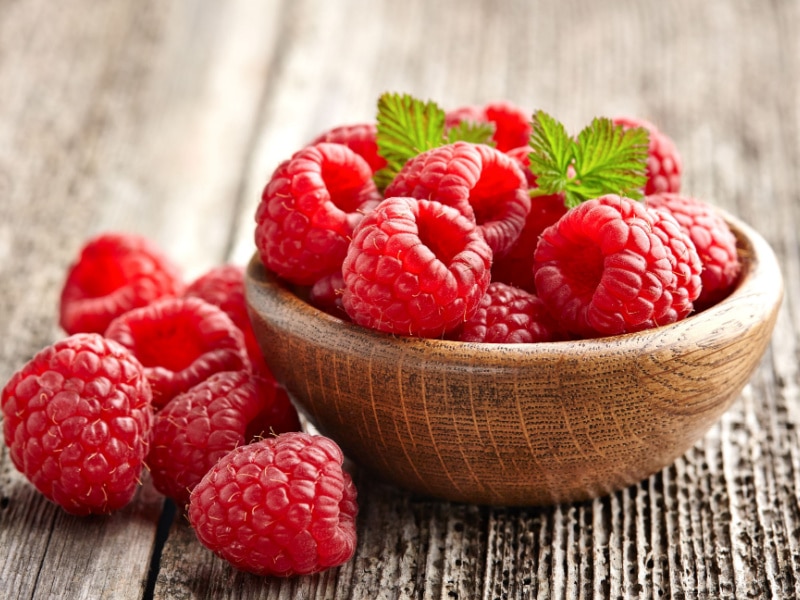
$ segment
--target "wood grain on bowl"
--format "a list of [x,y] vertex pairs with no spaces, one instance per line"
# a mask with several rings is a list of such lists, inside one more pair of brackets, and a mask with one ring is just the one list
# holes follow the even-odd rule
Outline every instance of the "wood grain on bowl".
[[266,358],[278,378],[321,433],[336,439],[350,458],[383,479],[416,492],[448,500],[497,505],[540,505],[598,497],[637,482],[668,465],[690,448],[736,399],[763,355],[769,341],[783,293],[780,271],[770,246],[746,224],[726,215],[737,237],[743,265],[741,280],[730,297],[698,314],[668,326],[616,337],[538,344],[480,344],[390,336],[341,321],[308,305],[254,258],[247,269],[247,294],[253,324]]

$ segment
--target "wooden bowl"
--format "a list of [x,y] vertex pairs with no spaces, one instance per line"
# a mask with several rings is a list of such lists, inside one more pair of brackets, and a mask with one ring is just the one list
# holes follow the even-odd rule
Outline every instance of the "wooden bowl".
[[498,505],[539,505],[583,500],[604,495],[637,482],[671,464],[694,444],[735,400],[760,361],[770,339],[783,293],[782,277],[774,253],[762,237],[738,219],[725,215],[737,238],[744,271],[736,290],[721,303],[675,324],[638,333],[590,340],[533,344],[482,344],[398,337],[375,332],[338,319],[311,307],[253,258],[246,273],[247,298],[256,336],[278,380],[284,384],[298,407],[322,433],[338,441],[347,456],[380,478],[410,490],[445,500]]

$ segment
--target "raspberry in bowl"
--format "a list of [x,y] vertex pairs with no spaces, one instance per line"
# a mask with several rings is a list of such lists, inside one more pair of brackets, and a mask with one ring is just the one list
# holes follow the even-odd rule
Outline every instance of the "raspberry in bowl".
[[735,237],[742,269],[737,284],[729,295],[711,307],[670,324],[621,335],[585,339],[521,344],[464,342],[403,336],[371,330],[312,307],[294,287],[265,269],[256,255],[245,273],[247,298],[254,329],[276,378],[283,383],[299,408],[321,432],[337,441],[348,457],[379,478],[424,495],[454,501],[496,505],[542,505],[594,498],[634,484],[672,463],[702,437],[735,400],[757,366],[769,342],[783,293],[782,275],[771,247],[756,231],[733,216],[721,212]]
[[[535,111],[526,132],[529,144],[504,153],[486,139],[497,132],[478,111],[464,110],[450,130],[446,113],[435,104],[389,93],[379,98],[375,143],[386,164],[373,173],[374,189],[367,180],[369,165],[362,163],[355,190],[369,189],[368,203],[355,205],[343,191],[339,171],[304,159],[297,164],[314,173],[314,202],[304,197],[305,183],[270,194],[285,178],[281,166],[268,184],[256,217],[256,252],[245,273],[246,298],[255,336],[274,375],[317,430],[336,441],[348,457],[379,478],[426,496],[478,504],[527,506],[586,500],[632,485],[670,464],[696,442],[734,401],[758,365],[770,339],[783,293],[780,270],[769,244],[747,224],[696,199],[678,195],[679,169],[672,173],[670,189],[650,190],[647,185],[679,162],[663,158],[666,136],[637,122],[597,117],[575,137],[546,112]],[[302,258],[310,246],[317,249],[309,269],[274,261],[274,248],[299,249],[294,258]],[[352,149],[343,144],[337,152],[354,155],[342,164],[360,163]],[[317,143],[326,156],[337,154],[326,143]],[[297,231],[316,243],[297,243]]]

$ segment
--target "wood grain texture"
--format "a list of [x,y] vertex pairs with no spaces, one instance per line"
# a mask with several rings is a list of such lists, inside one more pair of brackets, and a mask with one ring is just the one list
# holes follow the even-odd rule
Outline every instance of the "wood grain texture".
[[361,503],[358,553],[348,565],[316,576],[285,580],[260,579],[235,572],[200,546],[180,514],[175,519],[146,481],[134,505],[107,520],[69,518],[38,497],[0,449],[0,588],[8,598],[255,598],[274,599],[425,598],[559,598],[800,598],[800,394],[798,366],[800,178],[800,4],[795,0],[694,2],[470,0],[218,2],[198,0],[92,2],[88,0],[0,0],[0,379],[4,380],[37,350],[59,336],[54,313],[64,269],[86,236],[112,227],[135,230],[156,239],[192,275],[224,259],[244,263],[252,254],[252,216],[263,184],[277,163],[325,127],[372,118],[376,95],[385,90],[407,91],[449,106],[505,98],[527,107],[549,110],[575,131],[597,114],[633,114],[653,120],[676,141],[684,159],[684,191],[712,201],[750,224],[766,238],[777,254],[787,287],[769,349],[737,400],[704,437],[675,462],[647,479],[605,498],[547,508],[491,508],[437,501],[388,486],[355,468]]

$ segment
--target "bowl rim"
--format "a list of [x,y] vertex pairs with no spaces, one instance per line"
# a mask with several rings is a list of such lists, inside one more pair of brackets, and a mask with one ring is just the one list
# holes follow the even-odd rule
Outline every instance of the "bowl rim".
[[[618,350],[633,345],[639,349],[660,338],[667,329],[678,336],[690,331],[701,321],[712,322],[726,313],[734,305],[750,295],[776,300],[775,311],[782,301],[784,292],[783,280],[776,256],[768,243],[757,231],[740,219],[719,208],[713,207],[727,223],[737,240],[737,250],[742,266],[738,282],[730,294],[715,304],[675,322],[634,332],[617,335],[557,341],[517,343],[475,342],[398,335],[371,329],[339,318],[312,305],[295,292],[292,285],[265,268],[256,251],[246,268],[246,278],[257,286],[246,285],[246,298],[249,309],[258,312],[254,306],[258,293],[252,287],[266,288],[293,312],[308,318],[316,324],[316,339],[322,347],[329,342],[323,332],[334,330],[360,336],[370,341],[370,346],[392,347],[399,346],[406,352],[435,353],[438,360],[445,360],[453,353],[455,362],[462,363],[465,349],[474,357],[490,359],[499,356],[529,359],[533,356],[563,356],[569,349],[580,346],[582,352],[597,351],[612,345]],[[294,324],[301,330],[304,325],[304,319],[299,318]],[[772,310],[773,306],[762,303],[764,312]],[[303,337],[303,331],[296,332]]]

